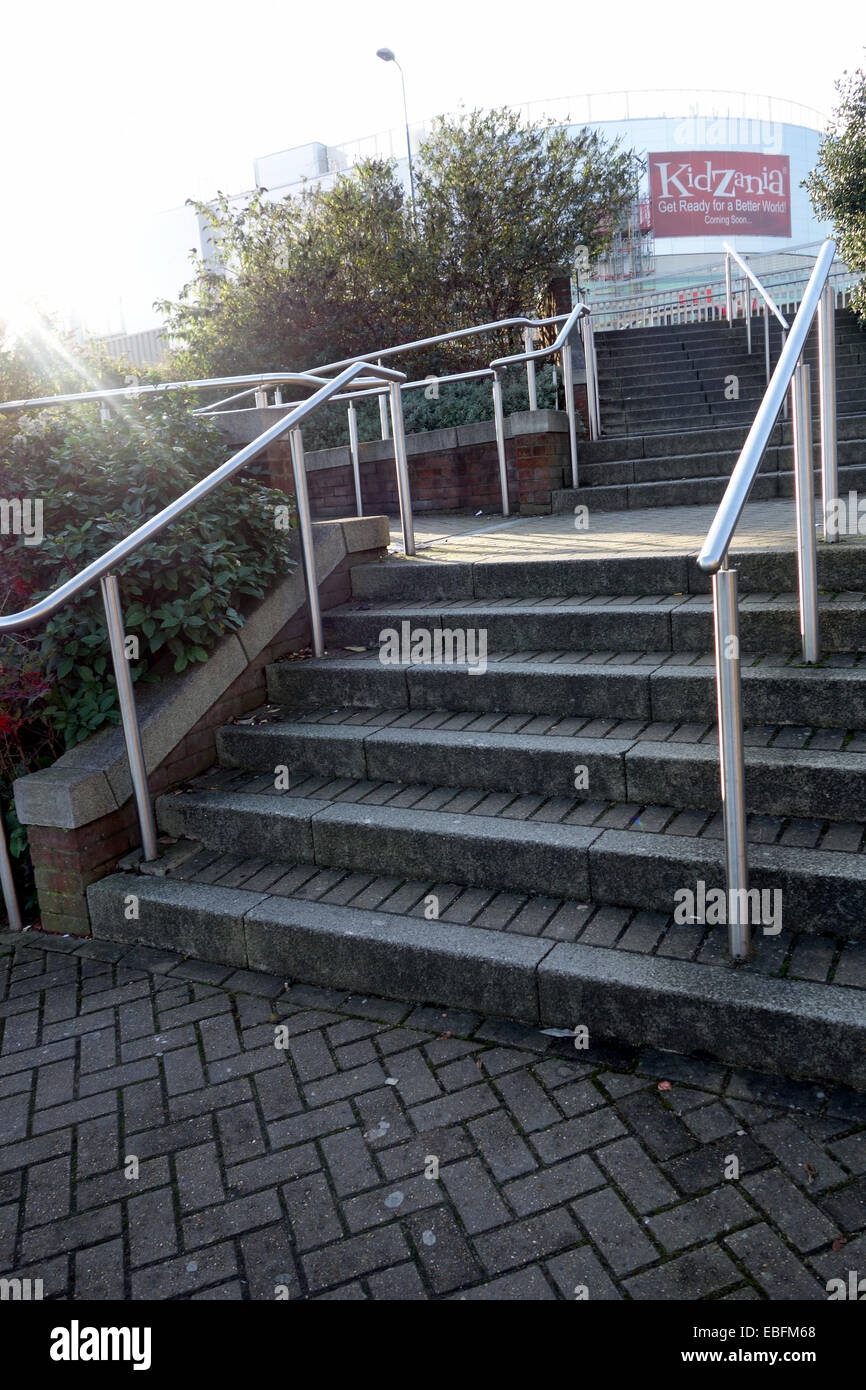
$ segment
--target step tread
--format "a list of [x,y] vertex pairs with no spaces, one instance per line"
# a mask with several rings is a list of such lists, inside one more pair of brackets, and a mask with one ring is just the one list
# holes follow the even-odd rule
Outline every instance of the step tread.
[[[640,908],[619,908],[601,903],[466,887],[460,884],[326,869],[312,863],[244,858],[201,848],[186,862],[151,882],[176,884],[180,894],[187,883],[228,890],[250,902],[247,911],[274,897],[368,914],[381,913],[430,923],[431,897],[438,898],[436,923],[547,942],[567,942],[602,951],[713,967],[736,976],[817,984],[851,998],[862,998],[866,987],[866,944],[815,934],[802,938],[784,929],[775,935],[755,932],[752,958],[734,968],[728,958],[725,927],[678,923],[669,915]],[[117,875],[117,890],[135,880],[147,895],[147,876]],[[110,890],[112,879],[101,881],[101,890]]]
[[[225,813],[253,810],[260,814],[292,814],[306,820],[337,806],[353,806],[371,810],[370,822],[389,823],[395,813],[420,822],[429,833],[495,834],[520,837],[522,827],[530,827],[533,833],[563,843],[561,831],[575,830],[575,846],[587,847],[586,832],[624,831],[640,837],[663,852],[667,839],[709,842],[720,850],[724,839],[721,811],[573,796],[551,796],[540,793],[493,792],[480,788],[344,777],[298,775],[286,790],[275,790],[274,775],[220,768],[188,784],[185,790],[159,799],[159,807],[177,802],[208,806]],[[747,837],[752,844],[779,850],[784,858],[809,853],[838,856],[841,870],[848,862],[853,869],[866,851],[863,822],[843,824],[823,818],[789,817],[754,814],[747,817]]]
[[[386,729],[434,734],[442,740],[457,735],[495,739],[506,745],[509,740],[534,741],[543,749],[545,739],[610,742],[639,746],[643,743],[717,747],[716,726],[705,722],[674,722],[568,717],[483,711],[455,712],[443,709],[372,706],[362,707],[325,705],[302,711],[266,706],[234,720],[227,727],[248,737],[286,733],[301,737],[313,726],[317,731],[343,733],[349,728],[372,737]],[[744,739],[747,749],[779,748],[794,761],[809,752],[866,757],[866,732],[853,729],[745,724]]]
[[[345,908],[427,921],[431,895],[438,899],[438,923],[549,942],[577,943],[597,950],[695,963],[731,972],[724,927],[701,924],[678,924],[670,915],[632,907],[620,907],[552,897],[465,887],[459,884],[343,871],[309,863],[251,859],[201,848],[180,867],[170,869],[161,879],[182,887],[185,883],[230,890],[249,899],[249,909],[273,897],[318,904],[336,910]],[[755,931],[753,957],[736,967],[737,975],[814,983],[860,998],[866,989],[866,943],[851,943],[820,935],[798,936],[783,929],[775,936]],[[136,877],[146,895],[146,875]],[[127,886],[131,876],[116,876]]]

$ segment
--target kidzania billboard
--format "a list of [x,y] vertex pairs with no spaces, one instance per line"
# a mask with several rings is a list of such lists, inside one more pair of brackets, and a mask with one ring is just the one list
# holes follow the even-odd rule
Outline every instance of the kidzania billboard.
[[666,152],[649,154],[650,193],[653,229],[656,237],[733,236],[768,236],[791,237],[791,185],[789,156],[715,150],[697,152]]

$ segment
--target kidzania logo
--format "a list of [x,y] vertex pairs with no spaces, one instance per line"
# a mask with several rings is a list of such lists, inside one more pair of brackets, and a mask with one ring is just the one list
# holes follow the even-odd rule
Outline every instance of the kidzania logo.
[[737,151],[660,152],[649,155],[650,195],[653,227],[656,237],[753,235],[787,237],[791,235],[791,182],[789,157]]
[[666,197],[677,196],[692,197],[698,194],[709,194],[715,197],[736,197],[745,193],[754,196],[787,196],[783,169],[764,165],[757,174],[743,172],[732,166],[721,167],[708,158],[701,166],[685,163],[660,162],[654,165],[661,181],[657,196]]

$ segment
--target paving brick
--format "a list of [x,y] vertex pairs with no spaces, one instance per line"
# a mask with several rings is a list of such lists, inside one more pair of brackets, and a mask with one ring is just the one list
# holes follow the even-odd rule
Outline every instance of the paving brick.
[[485,1160],[497,1180],[502,1181],[523,1174],[537,1167],[537,1162],[506,1114],[501,1112],[470,1122],[469,1129]]
[[222,1238],[253,1230],[260,1226],[270,1225],[280,1220],[281,1216],[279,1201],[276,1192],[267,1191],[230,1201],[221,1206],[212,1207],[185,1218],[182,1223],[184,1244],[187,1250],[193,1250],[202,1245],[207,1245]]
[[121,1239],[114,1239],[76,1252],[74,1260],[74,1287],[76,1300],[113,1301],[122,1301],[125,1297],[125,1264],[123,1246]]
[[435,1294],[442,1294],[478,1280],[481,1275],[481,1266],[460,1231],[453,1214],[445,1208],[438,1209],[413,1216],[406,1223],[427,1279]]
[[438,1128],[478,1116],[498,1108],[498,1098],[486,1083],[481,1083],[475,1086],[410,1109],[410,1119],[420,1131]]
[[[673,1252],[693,1244],[716,1238],[736,1227],[756,1221],[756,1213],[740,1194],[735,1183],[731,1182],[712,1192],[684,1203],[677,1207],[650,1218],[647,1226],[659,1244],[667,1251]],[[747,1177],[742,1183],[745,1187],[749,1181]]]
[[713,1246],[677,1257],[658,1269],[644,1272],[625,1281],[625,1286],[631,1298],[638,1300],[694,1300],[704,1298],[740,1281],[742,1276],[732,1261],[720,1250]]
[[548,1207],[563,1204],[592,1189],[603,1185],[605,1180],[598,1167],[589,1156],[584,1154],[504,1185],[503,1191],[510,1205],[518,1216],[525,1216]]
[[618,1102],[618,1109],[630,1127],[659,1160],[666,1160],[693,1148],[693,1140],[688,1131],[677,1116],[664,1106],[661,1100],[650,1094],[644,1092],[620,1098]]
[[656,1260],[658,1253],[621,1201],[610,1189],[585,1196],[573,1204],[573,1208],[592,1243],[617,1275],[628,1273]]
[[557,1297],[550,1284],[539,1267],[528,1267],[500,1277],[450,1297],[457,1301],[548,1301]]
[[120,1234],[121,1226],[121,1210],[118,1203],[110,1206],[50,1223],[25,1232],[22,1237],[20,1251],[22,1261],[27,1262],[81,1248]]
[[[807,1253],[833,1240],[840,1233],[833,1222],[777,1168],[745,1176],[742,1181],[743,1187],[770,1218],[789,1242],[800,1252]],[[838,1217],[842,1214],[834,1205],[834,1196],[842,1195],[851,1188],[825,1199],[824,1205]],[[861,1221],[866,1226],[866,1210]],[[845,1222],[845,1229],[852,1228]],[[860,1204],[862,1210],[863,1202],[861,1195]]]
[[504,1229],[479,1236],[474,1241],[475,1250],[488,1273],[499,1273],[519,1265],[555,1254],[567,1247],[579,1243],[581,1236],[580,1230],[567,1210],[560,1208],[513,1223]]
[[301,1296],[302,1290],[290,1237],[283,1222],[242,1236],[239,1241],[246,1277],[249,1298],[256,1300],[294,1299]]
[[598,1154],[598,1159],[608,1176],[617,1186],[637,1213],[644,1214],[668,1205],[677,1199],[676,1191],[633,1138],[624,1138],[602,1148]]
[[543,1161],[549,1163],[596,1146],[625,1134],[625,1127],[611,1109],[577,1117],[554,1126],[547,1130],[531,1136],[532,1143]]
[[836,1185],[844,1180],[844,1171],[790,1119],[776,1119],[754,1131],[754,1137],[758,1143],[771,1151],[798,1185],[807,1188],[812,1192],[820,1192]]
[[545,1262],[545,1268],[565,1299],[581,1301],[621,1301],[622,1296],[589,1245],[585,1244]]
[[168,1257],[176,1253],[178,1248],[173,1192],[171,1186],[131,1197],[127,1203],[127,1220],[131,1262],[133,1267]]
[[774,1300],[825,1298],[825,1290],[766,1224],[762,1223],[727,1237],[725,1244],[739,1262],[743,1264],[769,1297]]
[[[136,1170],[132,1168],[129,1160],[138,1157],[128,1150],[123,1156],[122,1163],[106,1172],[83,1181],[77,1174],[77,1204],[80,1211],[100,1206],[113,1201],[124,1200],[131,1196],[156,1187],[164,1186],[172,1180],[168,1160],[165,1156],[138,1162]],[[136,1177],[127,1176],[135,1170]]]
[[302,1264],[310,1289],[314,1292],[408,1260],[410,1252],[402,1231],[393,1225],[338,1242],[303,1257]]
[[215,1143],[208,1143],[187,1148],[178,1153],[176,1160],[177,1189],[181,1210],[188,1211],[218,1203],[226,1195]]
[[748,1136],[736,1135],[705,1145],[693,1153],[678,1158],[665,1165],[665,1171],[682,1191],[688,1194],[695,1194],[719,1185],[725,1178],[729,1157],[734,1156],[738,1161],[740,1175],[768,1166],[768,1159],[763,1150]]
[[328,1136],[321,1140],[321,1148],[336,1191],[340,1197],[377,1185],[381,1179],[370,1157],[370,1153],[360,1133],[356,1130],[348,1130],[341,1134]]
[[204,1286],[218,1283],[237,1272],[237,1260],[232,1242],[225,1242],[197,1251],[194,1256],[184,1255],[131,1273],[131,1295],[134,1300],[161,1300],[186,1296]]
[[371,1296],[374,1300],[391,1301],[423,1301],[429,1297],[420,1275],[415,1265],[408,1262],[368,1276],[366,1281]]
[[252,1102],[248,1102],[218,1111],[216,1118],[223,1160],[227,1167],[260,1156],[264,1150],[264,1139],[258,1114]]

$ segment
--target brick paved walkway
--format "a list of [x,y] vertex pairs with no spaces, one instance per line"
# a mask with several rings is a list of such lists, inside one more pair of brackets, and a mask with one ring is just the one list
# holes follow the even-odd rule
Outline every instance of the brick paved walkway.
[[[715,505],[692,505],[591,512],[587,530],[576,530],[573,514],[503,518],[495,512],[481,515],[417,513],[414,520],[419,557],[437,561],[533,560],[577,557],[673,553],[697,555],[717,510]],[[796,541],[796,520],[793,499],[772,499],[747,503],[736,533],[733,551],[776,548],[793,552]],[[391,543],[396,550],[402,550],[402,534],[398,520],[391,519]],[[865,537],[846,537],[845,545],[864,544]]]
[[[587,1053],[529,1028],[452,1011],[345,995],[142,949],[27,935],[0,939],[0,1275],[43,1279],[46,1298],[573,1299],[581,1286],[591,1299],[825,1299],[825,1282],[866,1266],[866,1097],[657,1054],[599,1047]],[[739,1180],[725,1179],[731,1154],[739,1159]]]

